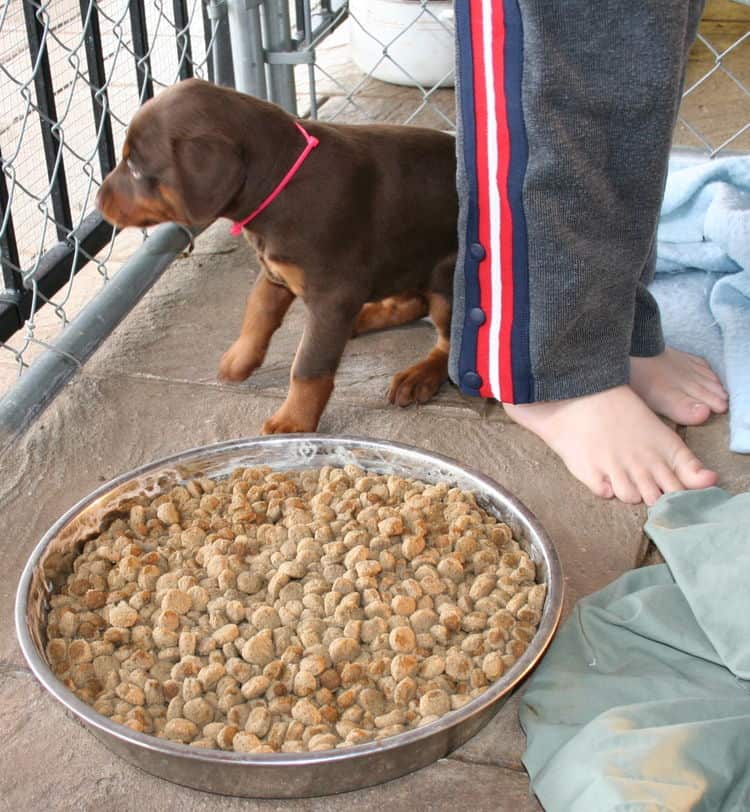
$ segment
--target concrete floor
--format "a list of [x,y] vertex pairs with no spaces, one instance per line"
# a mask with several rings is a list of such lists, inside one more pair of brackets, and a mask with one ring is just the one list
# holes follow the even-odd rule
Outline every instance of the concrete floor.
[[[302,801],[257,801],[215,797],[179,787],[143,774],[112,755],[44,693],[26,667],[14,638],[12,609],[19,573],[42,532],[67,508],[105,480],[155,458],[193,446],[254,434],[283,398],[294,349],[301,330],[299,303],[272,344],[266,365],[242,386],[223,386],[214,380],[218,358],[234,337],[242,315],[243,301],[256,269],[245,240],[230,238],[226,222],[220,222],[199,238],[192,256],[179,258],[27,434],[0,458],[0,508],[5,532],[0,540],[5,573],[0,593],[0,810],[171,810],[349,810],[450,810],[460,805],[478,812],[538,810],[520,761],[525,742],[517,722],[518,696],[512,697],[482,733],[447,758],[423,770],[380,787],[342,796]],[[366,435],[406,442],[468,461],[515,493],[542,521],[560,552],[566,576],[566,614],[577,600],[644,561],[649,552],[641,530],[645,509],[595,499],[538,440],[507,420],[499,406],[465,398],[449,385],[427,406],[402,410],[389,406],[383,397],[391,375],[426,352],[435,338],[431,324],[424,322],[351,341],[337,379],[337,389],[320,425],[321,432]],[[715,417],[706,426],[682,430],[689,445],[721,474],[723,486],[734,492],[750,488],[750,467],[747,458],[727,452],[727,420]]]

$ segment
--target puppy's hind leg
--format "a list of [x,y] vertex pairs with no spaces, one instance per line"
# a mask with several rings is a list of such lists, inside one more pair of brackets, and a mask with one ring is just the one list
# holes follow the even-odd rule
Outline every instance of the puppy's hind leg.
[[271,338],[281,324],[288,309],[296,296],[284,286],[269,281],[265,273],[260,273],[248,297],[240,335],[221,358],[218,377],[221,382],[236,382],[244,380],[263,363]]
[[353,335],[357,336],[372,331],[398,326],[425,317],[429,311],[427,296],[414,292],[407,292],[378,301],[365,303],[358,316],[354,329]]
[[448,377],[448,364],[451,312],[451,304],[445,296],[437,293],[428,293],[429,314],[435,325],[438,333],[437,343],[425,359],[413,365],[394,376],[388,392],[388,398],[391,403],[404,407],[416,402],[423,403],[431,399],[438,391],[443,383]]

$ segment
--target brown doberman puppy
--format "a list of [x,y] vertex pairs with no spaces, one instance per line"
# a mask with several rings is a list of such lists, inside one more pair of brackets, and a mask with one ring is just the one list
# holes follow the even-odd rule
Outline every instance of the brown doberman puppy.
[[446,380],[454,266],[457,247],[457,195],[455,185],[455,142],[451,136],[429,129],[379,125],[356,126],[307,121],[303,124],[273,104],[198,80],[185,80],[143,105],[131,122],[119,165],[104,180],[96,202],[106,219],[118,226],[149,226],[166,221],[202,226],[220,217],[233,219],[256,249],[263,271],[249,294],[240,335],[219,361],[219,378],[225,381],[242,381],[263,363],[270,340],[297,295],[306,305],[304,332],[292,367],[290,388],[283,406],[263,425],[263,433],[314,432],[333,388],[335,373],[348,338],[363,332],[393,326],[429,315],[437,328],[438,342],[427,357],[393,377],[388,397],[399,406],[428,401]]

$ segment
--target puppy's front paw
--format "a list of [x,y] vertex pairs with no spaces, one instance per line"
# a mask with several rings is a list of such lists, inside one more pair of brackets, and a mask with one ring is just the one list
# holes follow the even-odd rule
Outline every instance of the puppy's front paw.
[[264,435],[298,433],[305,433],[314,432],[317,427],[317,423],[311,423],[298,416],[290,415],[283,407],[264,423],[260,433]]
[[250,342],[241,337],[237,339],[221,358],[219,365],[218,378],[219,382],[240,382],[249,377],[263,362],[263,357],[259,355]]
[[408,368],[394,376],[388,391],[388,398],[391,403],[403,407],[416,403],[424,403],[428,401],[437,393],[447,376],[446,364],[441,361],[435,362],[425,360]]

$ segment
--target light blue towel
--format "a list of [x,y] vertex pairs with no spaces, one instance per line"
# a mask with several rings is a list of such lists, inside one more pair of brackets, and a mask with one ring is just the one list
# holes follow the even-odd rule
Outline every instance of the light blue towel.
[[719,488],[668,494],[651,509],[645,529],[668,563],[630,571],[602,590],[579,601],[527,685],[518,714],[528,739],[523,759],[534,790],[547,812],[744,812],[750,809],[750,611],[750,492],[732,497]]
[[750,158],[745,156],[710,160],[683,154],[675,154],[671,159],[658,230],[657,272],[680,272],[686,269],[698,269],[718,273],[731,273],[750,268]]
[[670,345],[706,358],[725,382],[730,396],[730,449],[737,452],[750,453],[750,157],[740,156],[709,161],[689,155],[675,155],[671,160],[658,231],[656,278],[651,288],[662,310],[665,338]]

